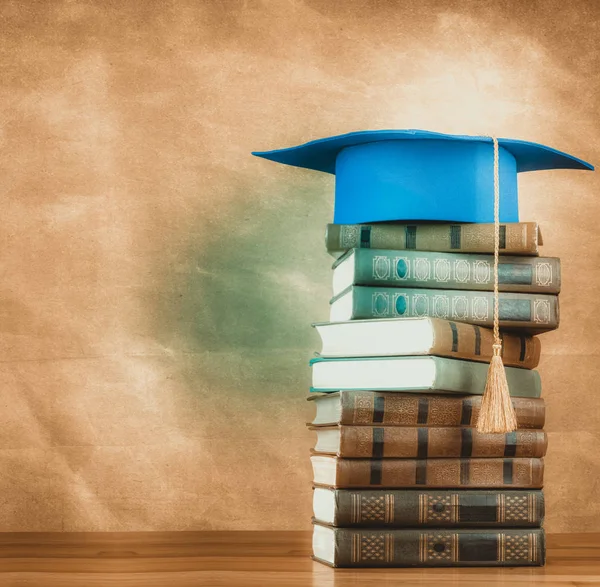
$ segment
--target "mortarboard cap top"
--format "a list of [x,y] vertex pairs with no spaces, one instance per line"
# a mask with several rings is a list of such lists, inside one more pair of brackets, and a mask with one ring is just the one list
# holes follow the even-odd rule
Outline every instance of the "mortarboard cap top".
[[[421,220],[463,222],[493,222],[493,145],[491,137],[442,134],[423,130],[381,130],[354,132],[313,141],[291,148],[252,153],[259,157],[286,164],[336,174],[334,223],[355,223],[402,220],[416,221]],[[533,142],[500,138],[500,222],[518,222],[517,173],[536,170],[565,169],[593,170],[593,166],[573,156]]]

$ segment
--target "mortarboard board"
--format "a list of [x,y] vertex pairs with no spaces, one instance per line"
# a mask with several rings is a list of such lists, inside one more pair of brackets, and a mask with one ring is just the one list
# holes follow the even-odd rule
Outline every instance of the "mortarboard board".
[[[336,175],[334,222],[342,224],[403,220],[416,221],[493,222],[493,145],[491,137],[453,135],[417,130],[380,130],[355,132],[313,141],[291,148],[252,153],[257,156],[285,164],[326,172]],[[499,139],[500,222],[518,222],[517,172],[554,169],[593,169],[592,165],[570,155],[536,143],[511,139]]]

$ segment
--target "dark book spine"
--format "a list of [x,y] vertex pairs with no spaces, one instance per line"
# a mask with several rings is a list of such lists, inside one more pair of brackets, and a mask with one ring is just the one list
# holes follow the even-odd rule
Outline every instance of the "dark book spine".
[[424,487],[455,488],[541,488],[543,484],[543,460],[538,458],[465,458],[405,459],[389,458],[351,459],[337,458],[337,477],[336,488],[361,488],[376,487],[399,488],[420,486]]
[[471,457],[497,458],[506,457],[544,457],[547,447],[547,440],[545,432],[541,430],[518,430],[504,434],[481,434],[475,428],[455,427],[344,426],[340,426],[340,443],[338,456],[349,458],[426,458]]
[[[492,327],[494,301],[492,292],[477,292],[473,291],[371,287],[353,286],[346,295],[353,295],[353,311],[351,319],[367,319],[429,316]],[[554,295],[514,293],[502,292],[499,297],[499,324],[501,328],[518,329],[529,332],[540,332],[556,329],[559,321],[558,296]]]
[[[460,396],[413,394],[404,394],[397,392],[345,391],[341,393],[342,413],[339,423],[349,425],[419,426],[463,426],[472,427],[476,425],[481,404],[481,396]],[[545,404],[542,398],[512,398],[519,428],[532,429],[542,429],[545,421]]]
[[[427,288],[492,291],[494,284],[494,258],[490,255],[452,254],[418,251],[406,251],[401,253],[392,250],[370,249],[355,249],[336,264],[354,263],[354,276],[353,283],[357,285],[394,287]],[[528,257],[500,257],[498,269],[499,291],[514,292],[557,294],[560,290],[560,260],[556,258]]]
[[335,494],[334,525],[344,527],[363,526],[414,527],[418,526],[441,527],[472,527],[476,526],[525,527],[540,527],[544,518],[545,509],[543,492],[538,490],[510,491],[465,490],[458,491],[438,490],[333,490]]
[[431,531],[411,530],[356,530],[339,528],[334,530],[335,534],[334,566],[343,567],[385,567],[412,566],[435,567],[462,566],[542,566],[545,562],[545,538],[543,529],[522,530],[516,529],[498,531],[480,530],[458,530],[436,529]]

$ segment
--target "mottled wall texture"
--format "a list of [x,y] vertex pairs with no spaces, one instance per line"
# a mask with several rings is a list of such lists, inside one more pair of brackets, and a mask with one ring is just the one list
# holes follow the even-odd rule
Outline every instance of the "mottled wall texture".
[[[284,147],[327,135],[368,128],[420,128],[452,133],[496,134],[541,142],[600,163],[599,78],[600,4],[590,1],[279,0],[1,1],[0,6],[0,261],[0,531],[250,529],[308,529],[310,512],[310,433],[303,424],[313,412],[304,400],[309,382],[308,360],[318,343],[309,323],[327,318],[331,259],[323,250],[323,229],[332,216],[333,178],[250,157],[250,150]],[[593,173],[554,171],[521,176],[521,218],[542,223],[546,254],[563,257],[562,328],[544,336],[541,371],[548,408],[547,529],[554,532],[600,530],[600,340],[597,301],[600,282],[600,177]]]

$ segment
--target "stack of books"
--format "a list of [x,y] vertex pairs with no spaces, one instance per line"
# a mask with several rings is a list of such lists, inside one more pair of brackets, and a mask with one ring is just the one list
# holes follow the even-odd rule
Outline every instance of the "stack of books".
[[[593,166],[567,153],[530,141],[484,136],[451,135],[412,128],[354,132],[315,140],[294,147],[253,153],[267,160],[335,175],[334,220],[326,235],[327,249],[339,258],[334,267],[330,323],[316,325],[324,343],[321,356],[312,362],[313,390],[324,394],[315,397],[317,441],[312,458],[314,473],[314,558],[334,566],[542,565],[544,561],[543,506],[544,407],[537,367],[541,347],[535,335],[558,327],[559,259],[539,258],[540,233],[536,223],[518,223],[518,173],[540,170],[563,169],[593,170]],[[477,430],[505,432],[485,435]],[[496,254],[502,254],[496,271]]]
[[311,458],[314,474],[314,509],[313,558],[337,567],[396,566],[543,565],[545,558],[544,533],[543,462],[548,440],[543,430],[545,411],[537,365],[541,354],[538,334],[558,327],[559,259],[539,257],[540,233],[536,223],[500,224],[499,309],[503,361],[519,429],[506,434],[482,434],[475,429],[492,353],[493,338],[494,224],[379,224],[367,225],[328,225],[326,240],[328,251],[338,258],[334,265],[330,322],[315,325],[322,339],[322,352],[312,363],[312,399],[317,413],[310,425],[318,438]]

